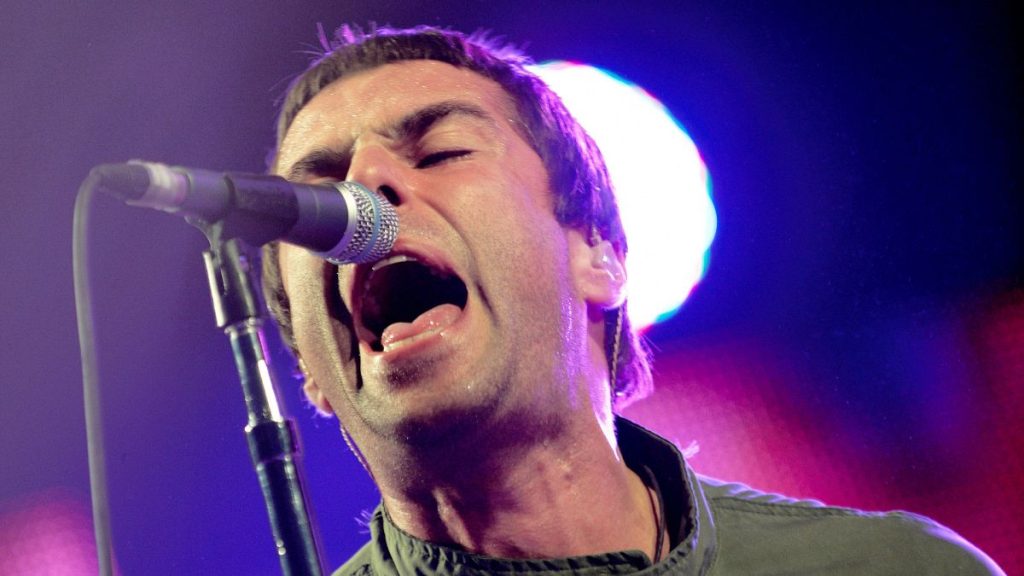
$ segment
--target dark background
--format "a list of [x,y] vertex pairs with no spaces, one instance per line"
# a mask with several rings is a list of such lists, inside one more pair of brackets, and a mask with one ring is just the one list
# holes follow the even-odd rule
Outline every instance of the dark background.
[[[525,48],[535,59],[572,59],[608,68],[638,83],[664,102],[690,132],[709,168],[720,222],[707,277],[674,319],[648,332],[658,354],[659,400],[635,406],[629,414],[684,444],[701,444],[692,464],[700,471],[838,504],[919,510],[952,527],[985,549],[1011,573],[1024,567],[1018,544],[1024,536],[1018,485],[1023,476],[1020,384],[1024,383],[1024,302],[1020,218],[1020,47],[1006,3],[889,3],[836,7],[821,3],[613,2],[303,2],[48,2],[6,5],[0,23],[0,171],[3,266],[0,417],[0,573],[44,574],[52,565],[93,574],[83,409],[71,276],[71,215],[76,189],[92,165],[138,158],[212,169],[261,171],[271,144],[275,103],[290,78],[306,66],[319,22],[329,30],[343,22],[486,28]],[[275,573],[278,565],[242,433],[244,410],[226,339],[214,327],[201,261],[202,235],[173,217],[101,202],[96,207],[93,260],[116,557],[123,574]],[[365,540],[354,520],[377,500],[372,487],[341,441],[334,422],[316,417],[300,399],[276,338],[272,343],[290,409],[302,428],[310,486],[332,568]]]

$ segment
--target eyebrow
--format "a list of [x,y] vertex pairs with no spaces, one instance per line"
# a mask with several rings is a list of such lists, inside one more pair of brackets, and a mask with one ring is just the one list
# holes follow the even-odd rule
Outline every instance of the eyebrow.
[[[486,110],[474,104],[456,100],[447,100],[423,107],[408,114],[392,125],[377,132],[393,140],[410,142],[420,139],[434,126],[445,119],[454,116],[464,116],[482,120],[492,126],[496,126],[496,121]],[[353,146],[349,145],[343,149],[319,148],[313,150],[292,164],[285,177],[290,180],[298,180],[307,175],[337,175],[347,170],[351,160]]]
[[494,126],[495,120],[485,110],[475,104],[454,100],[448,100],[426,106],[410,113],[397,122],[393,129],[385,132],[389,136],[395,139],[408,141],[418,139],[428,132],[434,125],[451,116],[466,116],[482,120]]
[[285,177],[289,180],[296,181],[308,175],[319,176],[338,174],[347,171],[351,156],[350,150],[340,151],[327,148],[317,148],[307,154],[291,165]]

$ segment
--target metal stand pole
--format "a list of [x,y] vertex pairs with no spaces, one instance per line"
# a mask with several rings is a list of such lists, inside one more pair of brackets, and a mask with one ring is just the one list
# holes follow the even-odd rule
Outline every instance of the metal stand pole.
[[228,335],[243,391],[249,419],[245,429],[251,456],[266,503],[276,547],[283,573],[287,575],[321,575],[320,549],[303,487],[296,430],[292,421],[284,418],[266,352],[263,331],[263,307],[253,288],[254,262],[239,239],[221,240],[219,224],[203,228],[211,242],[211,249],[203,253],[218,326]]

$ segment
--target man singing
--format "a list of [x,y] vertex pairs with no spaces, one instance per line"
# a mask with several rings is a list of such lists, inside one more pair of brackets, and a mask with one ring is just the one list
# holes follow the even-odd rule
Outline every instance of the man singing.
[[382,501],[370,522],[371,540],[335,574],[827,574],[1001,573],[987,557],[948,529],[908,513],[867,513],[769,495],[695,476],[674,445],[615,415],[615,409],[646,394],[652,385],[646,357],[626,314],[625,238],[604,164],[598,149],[544,84],[524,69],[525,57],[479,38],[433,29],[359,31],[342,27],[326,54],[292,84],[279,118],[274,173],[304,183],[356,180],[394,204],[402,226],[391,255],[373,264],[335,267],[297,246],[269,245],[264,254],[264,282],[270,306],[303,370],[306,395],[320,410],[337,415],[344,436],[381,491]]

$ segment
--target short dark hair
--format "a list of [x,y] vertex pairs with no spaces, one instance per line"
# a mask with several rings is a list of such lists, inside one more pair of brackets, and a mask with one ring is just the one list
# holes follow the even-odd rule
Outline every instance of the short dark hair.
[[[550,88],[525,68],[530,60],[511,46],[498,44],[480,33],[467,36],[458,32],[425,26],[401,30],[375,27],[365,32],[358,27],[342,26],[330,40],[321,30],[320,38],[324,51],[288,88],[277,121],[277,147],[278,151],[290,126],[302,108],[327,86],[347,75],[395,62],[413,60],[434,60],[472,71],[499,84],[513,101],[523,136],[544,163],[554,197],[554,215],[562,225],[580,230],[588,237],[597,236],[610,242],[621,256],[625,256],[627,245],[611,183],[600,151]],[[625,309],[605,312],[605,346],[613,383],[613,404],[617,409],[648,394],[653,387],[647,352],[639,335],[633,332]],[[288,297],[283,288],[275,243],[264,248],[263,269],[263,288],[270,310],[280,326],[283,339],[293,352],[297,352],[291,326]]]

